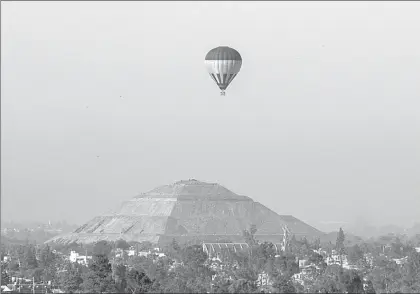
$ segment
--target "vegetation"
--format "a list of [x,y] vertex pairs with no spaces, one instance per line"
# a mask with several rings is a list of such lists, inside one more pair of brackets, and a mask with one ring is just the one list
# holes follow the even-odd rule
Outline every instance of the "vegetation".
[[[305,292],[316,293],[420,293],[420,253],[416,252],[411,241],[396,237],[388,236],[351,245],[346,246],[346,236],[342,228],[338,231],[335,243],[293,238],[286,252],[278,252],[272,243],[266,242],[258,242],[254,237],[255,225],[243,233],[244,239],[249,246],[248,250],[226,251],[220,252],[219,258],[211,260],[203,250],[201,245],[180,245],[175,239],[162,249],[166,256],[159,257],[152,253],[145,256],[137,256],[137,251],[153,252],[153,243],[138,243],[121,240],[114,242],[103,241],[90,245],[70,244],[51,247],[47,245],[39,246],[30,243],[2,244],[2,258],[7,257],[7,261],[2,261],[1,272],[2,284],[10,284],[12,277],[32,278],[38,283],[49,283],[67,293],[149,293],[254,293],[258,292],[295,293]],[[72,250],[84,254],[88,253],[92,256],[87,265],[72,263],[65,258]],[[340,260],[334,264],[326,260],[333,255],[334,250]],[[134,253],[128,254],[130,248]]]

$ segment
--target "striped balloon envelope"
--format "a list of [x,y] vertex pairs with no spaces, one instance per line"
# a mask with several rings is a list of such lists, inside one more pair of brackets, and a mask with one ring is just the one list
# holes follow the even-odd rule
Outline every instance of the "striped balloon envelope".
[[226,46],[222,46],[213,49],[208,52],[205,58],[205,64],[208,72],[212,79],[214,80],[221,91],[221,95],[225,96],[225,91],[229,85],[237,75],[241,69],[242,61],[241,56],[238,51],[232,48]]

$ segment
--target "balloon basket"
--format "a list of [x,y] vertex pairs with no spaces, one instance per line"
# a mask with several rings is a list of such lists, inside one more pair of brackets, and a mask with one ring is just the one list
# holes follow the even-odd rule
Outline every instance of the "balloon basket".
[[226,96],[225,91],[221,91],[220,94],[221,96],[225,96],[225,94]]

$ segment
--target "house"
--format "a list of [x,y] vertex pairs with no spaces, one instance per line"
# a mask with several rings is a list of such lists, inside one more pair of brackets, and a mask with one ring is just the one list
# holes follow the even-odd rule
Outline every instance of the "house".
[[298,260],[299,266],[299,268],[302,268],[308,265],[308,260],[304,259],[300,259],[302,260]]
[[345,265],[343,262],[343,268],[350,270],[359,270],[359,267],[356,265],[351,265],[346,263]]
[[1,285],[1,293],[6,292],[12,292],[12,291],[9,287],[5,285]]
[[155,252],[154,255],[159,258],[166,256],[165,253],[159,252]]
[[136,250],[135,249],[131,249],[131,248],[127,251],[127,255],[130,256],[135,256],[136,254]]
[[310,265],[306,265],[302,267],[300,272],[293,275],[292,278],[294,281],[302,285],[304,284],[304,280],[308,280],[307,279],[311,280],[312,278],[312,274],[318,270],[320,268],[315,266],[311,264]]
[[263,273],[258,274],[257,286],[260,287],[266,286],[270,286],[272,285],[272,281],[270,281],[269,276],[266,272],[261,272]]
[[23,293],[29,293],[40,294],[51,293],[48,288],[44,285],[40,284],[20,284],[22,285],[17,285],[16,290],[15,288],[14,292]]
[[325,256],[329,255],[327,253],[327,251],[326,251],[321,248],[320,248],[317,250],[313,249],[313,253],[314,252],[325,257]]
[[365,252],[364,257],[366,261],[368,265],[369,264],[370,267],[373,267],[373,264],[374,258],[372,254],[373,253],[366,253]]
[[139,253],[138,251],[138,256],[145,257],[149,256],[151,253],[151,251],[146,252],[144,251],[140,251]]
[[355,265],[351,265],[349,264],[347,259],[347,255],[344,255],[334,254],[337,251],[333,250],[333,254],[331,255],[326,258],[325,261],[327,264],[328,265],[341,265],[342,263],[343,268],[348,269],[357,269],[359,268]]
[[86,256],[88,255],[82,256],[77,253],[78,252],[72,251],[70,252],[69,261],[73,263],[76,262],[80,264],[87,265],[88,263],[88,259],[92,259],[92,256]]
[[408,259],[408,256],[406,256],[406,257],[398,259],[391,259],[394,261],[399,265],[402,265],[406,263]]
[[340,256],[336,254],[333,254],[329,256],[325,259],[325,262],[328,264],[326,265],[341,264]]
[[347,257],[346,255],[342,255],[336,254],[336,252],[337,251],[333,250],[332,254],[328,256],[325,260],[327,264],[327,265],[340,264],[343,262],[343,266],[346,264],[348,264]]

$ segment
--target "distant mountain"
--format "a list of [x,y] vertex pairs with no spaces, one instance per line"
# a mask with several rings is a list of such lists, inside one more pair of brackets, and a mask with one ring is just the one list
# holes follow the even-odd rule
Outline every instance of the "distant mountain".
[[47,240],[57,235],[59,233],[51,233],[46,231],[42,229],[36,229],[32,231],[25,229],[21,229],[17,232],[18,231],[5,231],[7,232],[2,231],[1,233],[2,239],[2,243],[4,237],[7,241],[16,243],[25,242],[26,242],[27,239],[30,243],[36,242],[34,243],[40,244],[44,243]]
[[2,234],[1,239],[1,244],[2,248],[4,246],[20,244],[22,245],[26,243],[26,240],[22,240],[10,238]]
[[[363,239],[360,237],[344,231],[345,237],[345,243],[344,241],[345,246],[351,246],[357,244],[359,244],[363,242]],[[321,243],[327,243],[332,242],[334,245],[337,239],[338,232],[331,232],[323,235],[320,239]]]
[[13,229],[24,230],[26,229],[33,230],[41,228],[48,231],[49,230],[61,230],[61,233],[64,233],[73,231],[79,226],[74,224],[69,224],[65,221],[61,221],[48,223],[45,223],[37,221],[23,221],[19,222],[13,221],[6,221],[2,220],[1,223],[1,229],[6,229],[8,228]]
[[418,223],[414,224],[411,228],[407,229],[407,232],[406,232],[408,236],[412,237],[417,235],[420,234],[420,223]]
[[75,225],[70,225],[65,222],[46,223],[48,224],[35,221],[18,222],[12,221],[2,221],[1,225],[2,229],[1,231],[2,241],[3,245],[6,242],[20,244],[18,243],[26,242],[42,244],[47,240],[59,234],[66,233],[73,231],[79,226]]

